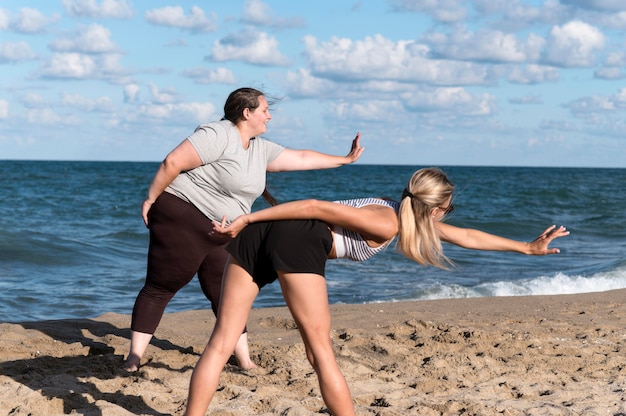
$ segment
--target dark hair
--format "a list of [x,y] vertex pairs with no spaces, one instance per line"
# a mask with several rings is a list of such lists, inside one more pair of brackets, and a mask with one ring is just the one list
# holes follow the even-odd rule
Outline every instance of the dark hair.
[[259,106],[259,96],[264,96],[264,92],[251,88],[243,87],[245,88],[240,88],[230,93],[224,105],[224,119],[231,121],[233,124],[237,124],[243,116],[243,112],[245,108],[249,108],[252,111]]
[[271,206],[279,205],[278,204],[278,202],[272,194],[268,191],[267,187],[263,190],[262,196],[267,203]]

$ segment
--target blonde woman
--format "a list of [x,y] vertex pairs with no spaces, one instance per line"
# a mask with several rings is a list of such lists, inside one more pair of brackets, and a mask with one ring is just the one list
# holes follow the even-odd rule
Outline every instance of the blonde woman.
[[570,234],[564,227],[551,226],[532,242],[515,241],[473,229],[465,229],[446,224],[442,220],[453,208],[451,201],[454,186],[442,171],[436,168],[427,168],[415,172],[403,192],[400,202],[385,199],[371,198],[331,202],[315,200],[293,201],[238,217],[229,225],[214,223],[216,232],[234,238],[227,248],[230,257],[224,273],[222,298],[215,327],[207,346],[193,372],[191,379],[186,416],[204,415],[218,387],[220,375],[246,323],[254,300],[263,286],[278,279],[285,300],[301,334],[309,361],[317,374],[321,393],[330,413],[334,415],[354,415],[355,411],[348,386],[335,358],[330,337],[330,315],[324,269],[327,258],[347,258],[357,261],[364,261],[387,247],[397,234],[397,248],[403,255],[421,264],[445,267],[450,263],[443,253],[441,240],[469,249],[517,252],[530,255],[558,254],[558,248],[547,248],[553,239]]

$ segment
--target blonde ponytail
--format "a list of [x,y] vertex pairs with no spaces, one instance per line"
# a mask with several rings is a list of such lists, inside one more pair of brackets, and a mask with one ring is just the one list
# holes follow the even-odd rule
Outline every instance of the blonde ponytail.
[[454,185],[449,181],[444,172],[437,168],[424,168],[414,173],[403,193],[398,214],[399,224],[399,229],[396,249],[405,256],[423,265],[430,265],[446,269],[453,264],[443,253],[441,241],[435,228],[435,224],[431,216],[432,209],[443,206],[454,190]]

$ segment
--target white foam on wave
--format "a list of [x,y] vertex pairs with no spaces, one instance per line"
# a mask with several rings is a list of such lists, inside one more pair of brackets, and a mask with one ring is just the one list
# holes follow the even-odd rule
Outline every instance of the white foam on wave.
[[517,296],[552,295],[598,292],[626,288],[626,267],[610,271],[598,273],[591,276],[576,275],[572,276],[561,273],[551,276],[542,276],[527,280],[513,281],[505,281],[484,283],[471,287],[465,287],[458,285],[444,285],[423,290],[418,299],[434,299],[501,296]]

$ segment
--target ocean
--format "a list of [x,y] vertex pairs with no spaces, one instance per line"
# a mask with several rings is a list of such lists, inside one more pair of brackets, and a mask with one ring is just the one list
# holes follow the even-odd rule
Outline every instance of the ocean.
[[[363,263],[341,260],[328,261],[327,272],[330,303],[366,303],[451,298],[557,294],[602,291],[626,287],[626,196],[619,184],[626,184],[626,169],[440,166],[455,184],[454,211],[446,220],[451,224],[479,229],[514,239],[531,241],[551,224],[565,225],[572,235],[554,241],[552,246],[560,248],[561,254],[541,257],[466,250],[445,243],[444,250],[456,265],[451,271],[421,266],[396,253],[392,245],[386,251]],[[93,318],[107,312],[130,314],[137,294],[144,282],[148,234],[140,215],[140,206],[159,163],[145,162],[0,161],[0,316],[1,323],[73,318]],[[398,198],[410,175],[421,166],[357,165],[330,170],[268,174],[268,188],[281,201],[309,198],[332,200],[371,196]],[[165,312],[210,308],[195,279],[174,297]],[[284,306],[277,283],[262,289],[254,307]],[[253,206],[255,210],[265,206],[261,199]]]

